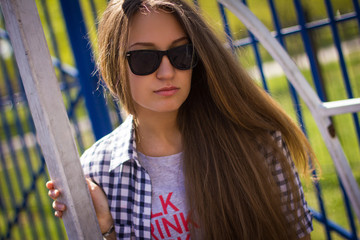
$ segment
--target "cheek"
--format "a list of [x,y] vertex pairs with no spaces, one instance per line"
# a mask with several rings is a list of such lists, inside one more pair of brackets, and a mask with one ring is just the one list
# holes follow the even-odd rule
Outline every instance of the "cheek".
[[135,100],[137,99],[137,95],[142,94],[140,93],[141,91],[139,81],[136,76],[131,73],[129,73],[129,81],[130,93],[133,100]]
[[192,70],[190,70],[186,73],[185,80],[186,78],[185,82],[186,81],[185,85],[187,86],[188,90],[189,91],[190,91],[192,78]]

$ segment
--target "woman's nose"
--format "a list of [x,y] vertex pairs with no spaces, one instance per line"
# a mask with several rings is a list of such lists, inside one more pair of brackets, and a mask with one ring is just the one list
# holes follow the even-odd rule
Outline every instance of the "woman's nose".
[[170,79],[174,76],[175,72],[175,68],[174,67],[171,63],[168,57],[166,56],[167,55],[163,56],[159,67],[156,74],[159,79]]

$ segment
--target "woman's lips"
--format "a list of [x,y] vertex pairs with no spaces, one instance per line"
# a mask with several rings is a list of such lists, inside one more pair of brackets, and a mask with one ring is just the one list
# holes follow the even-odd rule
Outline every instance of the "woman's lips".
[[171,96],[175,94],[179,89],[180,88],[174,87],[166,87],[159,89],[153,92],[155,93],[162,96]]

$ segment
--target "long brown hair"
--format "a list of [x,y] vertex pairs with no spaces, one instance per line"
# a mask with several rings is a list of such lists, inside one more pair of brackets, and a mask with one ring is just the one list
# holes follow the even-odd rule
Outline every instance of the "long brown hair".
[[[192,219],[200,225],[200,229],[191,228],[192,239],[291,239],[296,238],[295,222],[303,224],[299,219],[297,211],[304,215],[304,210],[299,204],[300,197],[291,166],[280,148],[271,136],[271,132],[280,132],[298,168],[306,172],[308,159],[315,159],[313,152],[305,136],[292,120],[264,90],[257,86],[219,40],[194,7],[181,0],[115,0],[110,2],[102,17],[99,27],[99,53],[98,64],[103,79],[112,93],[119,98],[126,110],[132,114],[136,114],[130,93],[125,54],[127,47],[129,24],[133,15],[142,8],[161,9],[170,10],[178,19],[196,50],[199,61],[193,72],[190,95],[179,110],[178,119],[179,128],[182,133],[184,157],[183,161],[187,202],[193,212]],[[289,184],[295,206],[290,206],[290,200],[286,203],[295,221],[290,222],[284,215],[281,205],[280,191],[274,180],[274,164],[267,164],[264,156],[269,152],[273,152],[274,158],[280,163]]]

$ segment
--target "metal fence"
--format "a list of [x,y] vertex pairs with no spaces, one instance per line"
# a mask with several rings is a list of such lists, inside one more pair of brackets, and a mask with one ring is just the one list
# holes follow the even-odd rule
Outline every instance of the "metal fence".
[[[322,100],[336,100],[347,98],[360,97],[360,12],[358,0],[341,1],[319,0],[313,1],[247,0],[249,7],[268,27],[297,63]],[[50,199],[44,186],[48,178],[44,160],[36,140],[36,136],[19,75],[2,18],[0,24],[0,216],[0,239],[66,239],[66,234],[61,222],[53,216]],[[58,0],[36,0],[57,75],[80,154],[97,139],[109,132],[122,121],[119,106],[109,97],[104,97],[104,89],[98,87],[98,77],[94,73],[95,67],[93,59],[94,52],[89,42],[93,43],[96,51],[96,23],[98,13],[105,8],[106,0],[90,1]],[[288,84],[282,72],[252,34],[246,30],[232,14],[216,1],[193,1],[204,13],[231,49],[238,54],[239,60],[269,93],[273,95],[293,117],[297,119],[302,128],[308,135],[322,166],[322,180],[313,187],[305,185],[305,189],[315,220],[315,230],[312,235],[313,239],[358,239],[357,229],[360,225],[354,217],[345,191],[336,176],[336,171],[312,120],[292,86]],[[334,117],[333,121],[358,183],[360,176],[360,134],[359,113]],[[321,9],[314,12],[314,7]]]

